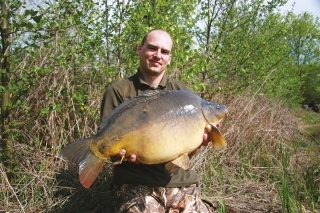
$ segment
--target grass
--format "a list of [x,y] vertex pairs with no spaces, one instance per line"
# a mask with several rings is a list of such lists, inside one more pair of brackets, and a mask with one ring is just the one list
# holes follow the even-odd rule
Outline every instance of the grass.
[[[305,129],[311,125],[320,125],[320,114],[302,110],[292,111],[280,104],[259,100],[247,99],[243,97],[237,97],[229,105],[230,113],[223,123],[222,130],[228,142],[228,147],[222,150],[202,150],[207,153],[204,161],[201,156],[195,160],[196,169],[202,174],[202,192],[217,204],[219,212],[320,212],[320,193],[319,168],[320,164],[319,149],[320,139],[313,136]],[[245,111],[236,111],[231,108],[235,103],[238,109],[245,109]],[[320,128],[315,128],[315,133],[319,134]],[[201,160],[202,164],[197,162]]]
[[[222,123],[221,130],[229,145],[219,151],[209,146],[204,148],[192,159],[192,166],[202,177],[200,184],[203,196],[214,203],[218,212],[224,213],[239,212],[320,212],[320,164],[319,149],[320,141],[319,134],[320,114],[303,110],[292,110],[279,103],[257,98],[237,97],[226,99],[218,97],[212,99],[223,100],[228,105],[230,113]],[[75,119],[73,123],[69,117],[64,121],[59,119],[72,113],[60,114],[54,111],[47,115],[46,126],[40,125],[37,131],[33,129],[28,132],[20,128],[20,138],[16,138],[15,145],[16,163],[14,180],[8,181],[4,166],[0,163],[0,213],[9,212],[20,212],[73,213],[77,212],[86,213],[112,212],[112,202],[109,192],[109,186],[112,169],[107,163],[91,189],[84,189],[78,181],[78,168],[62,160],[58,154],[61,146],[72,140],[93,134],[98,127],[93,125],[97,120],[91,117],[92,109],[99,109],[98,101],[93,99],[90,109],[87,110],[90,115],[83,114]],[[40,129],[47,133],[51,136],[46,140],[39,133]],[[62,128],[57,122],[64,123],[67,128]],[[56,142],[51,138],[57,138]]]

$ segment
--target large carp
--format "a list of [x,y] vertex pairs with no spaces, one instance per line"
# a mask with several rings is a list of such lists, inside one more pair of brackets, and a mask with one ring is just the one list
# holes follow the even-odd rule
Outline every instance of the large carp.
[[155,164],[169,162],[181,166],[180,159],[198,148],[202,143],[205,128],[209,133],[211,137],[213,146],[217,148],[225,147],[226,142],[216,126],[227,113],[227,107],[214,102],[207,102],[197,95],[189,91],[179,90],[173,90],[171,91],[153,92],[133,98],[121,104],[113,111],[108,116],[101,126],[97,134],[91,137],[87,138],[71,143],[61,151],[62,157],[74,163],[79,165],[79,175],[80,181],[84,187],[89,188],[92,184],[100,172],[104,163],[109,157],[117,155],[122,148],[126,150],[125,160],[133,154],[137,155],[137,160],[144,164]]

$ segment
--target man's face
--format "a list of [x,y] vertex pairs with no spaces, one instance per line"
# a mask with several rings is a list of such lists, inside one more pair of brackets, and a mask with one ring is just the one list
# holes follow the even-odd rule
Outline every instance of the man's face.
[[171,59],[171,55],[172,43],[171,37],[166,33],[162,31],[156,31],[151,32],[146,39],[146,40],[142,47],[141,44],[136,51],[140,58],[140,68],[143,73],[151,75],[158,75],[164,72]]

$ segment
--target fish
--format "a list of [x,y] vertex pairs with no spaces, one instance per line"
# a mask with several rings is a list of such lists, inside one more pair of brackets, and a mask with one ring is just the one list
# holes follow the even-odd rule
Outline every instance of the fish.
[[152,164],[167,163],[166,167],[169,172],[172,171],[172,165],[176,165],[186,169],[189,167],[188,154],[200,147],[203,141],[204,130],[206,129],[210,136],[212,144],[217,149],[224,147],[227,143],[217,127],[223,118],[227,115],[228,109],[226,105],[216,103],[207,101],[191,91],[183,90],[159,91],[156,90],[130,99],[122,103],[110,113],[102,123],[98,131],[95,135],[70,143],[60,151],[62,158],[79,166],[79,178],[82,185],[89,189],[101,171],[104,164],[110,157],[118,155],[121,149],[125,149],[126,153],[123,160],[129,159],[132,154],[135,154],[139,162],[145,164]]

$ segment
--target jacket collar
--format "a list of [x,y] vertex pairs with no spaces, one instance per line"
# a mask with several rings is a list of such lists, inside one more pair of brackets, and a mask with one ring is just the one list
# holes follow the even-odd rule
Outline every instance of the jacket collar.
[[[167,73],[165,73],[159,84],[157,88],[154,89],[161,88],[165,88],[167,86],[168,82],[168,76],[165,74]],[[150,85],[145,81],[143,76],[139,68],[138,69],[137,73],[139,84],[140,85],[146,85],[150,87]]]

